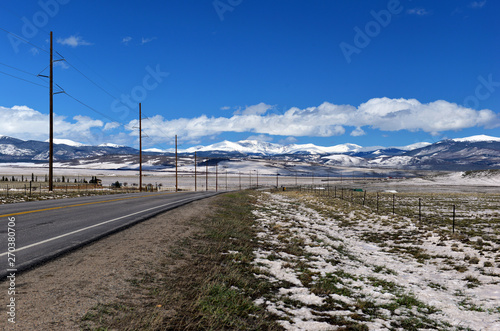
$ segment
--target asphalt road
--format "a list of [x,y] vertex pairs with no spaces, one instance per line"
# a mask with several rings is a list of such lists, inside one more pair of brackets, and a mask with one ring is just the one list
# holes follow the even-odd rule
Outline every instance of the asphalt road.
[[[30,268],[110,234],[166,211],[193,201],[213,196],[217,192],[201,192],[175,193],[143,193],[86,197],[13,204],[0,206],[0,280],[4,280],[6,275],[12,272],[19,272]],[[12,243],[15,243],[15,251],[12,251]],[[9,254],[9,242],[11,247],[11,254]]]

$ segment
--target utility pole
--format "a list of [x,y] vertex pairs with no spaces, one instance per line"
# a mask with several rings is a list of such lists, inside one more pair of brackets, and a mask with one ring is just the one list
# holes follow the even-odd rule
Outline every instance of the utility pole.
[[142,192],[142,116],[141,103],[139,103],[139,166],[139,191]]
[[195,150],[194,155],[194,161],[195,159],[194,167],[194,171],[195,187],[195,191],[197,191],[197,154]]
[[53,137],[53,79],[53,33],[51,30],[50,35],[50,74],[49,83],[50,89],[49,94],[50,92],[49,105],[50,110],[49,139],[49,191],[53,191],[53,142],[54,144]]
[[239,189],[241,192],[242,187],[241,189],[241,172],[239,172]]
[[178,162],[177,145],[177,135],[175,135],[175,173],[176,187],[175,191],[178,192]]
[[206,161],[206,172],[205,170],[206,176],[205,175],[206,179],[205,177],[206,180],[206,191],[208,191],[208,158]]
[[227,192],[228,186],[228,172],[226,168],[225,173],[226,190]]
[[216,161],[216,193],[218,190],[218,164]]

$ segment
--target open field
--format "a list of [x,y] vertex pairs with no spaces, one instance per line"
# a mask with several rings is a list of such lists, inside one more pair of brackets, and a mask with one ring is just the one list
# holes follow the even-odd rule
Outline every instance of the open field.
[[[320,330],[335,329],[335,326],[359,330],[388,329],[493,330],[500,329],[500,253],[500,224],[498,209],[484,212],[498,205],[498,196],[480,200],[470,211],[471,217],[460,225],[460,231],[453,234],[449,225],[420,223],[406,216],[376,214],[372,209],[344,200],[302,192],[289,192],[285,194],[261,194],[253,212],[257,219],[260,248],[256,250],[253,264],[261,269],[256,277],[265,279],[275,286],[275,291],[254,301],[279,316],[281,325],[287,329]],[[440,196],[434,207],[447,198]]]

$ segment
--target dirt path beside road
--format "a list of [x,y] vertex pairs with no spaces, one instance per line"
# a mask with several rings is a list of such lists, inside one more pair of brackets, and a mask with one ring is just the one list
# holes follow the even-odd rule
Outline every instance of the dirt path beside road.
[[[161,275],[156,275],[155,266],[161,265],[164,270],[177,268],[190,259],[189,253],[183,254],[181,242],[197,234],[200,230],[195,221],[209,215],[212,209],[211,204],[217,197],[212,197],[177,208],[96,242],[39,267],[21,274],[16,279],[16,324],[9,323],[6,308],[9,299],[7,282],[3,280],[0,284],[2,303],[0,322],[0,330],[79,330],[82,326],[82,318],[93,308],[124,299],[136,301],[139,306],[145,297],[144,292],[138,291],[134,284],[141,281],[142,277],[157,277],[161,280]],[[159,314],[167,315],[173,313],[164,307]],[[151,305],[151,297],[147,302]]]

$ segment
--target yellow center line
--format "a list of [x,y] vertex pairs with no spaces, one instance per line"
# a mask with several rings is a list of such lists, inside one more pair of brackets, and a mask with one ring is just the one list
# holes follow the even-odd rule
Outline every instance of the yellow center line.
[[69,208],[83,206],[97,204],[112,202],[120,201],[124,200],[141,198],[158,196],[161,195],[173,194],[173,192],[169,192],[171,193],[161,193],[152,195],[133,197],[120,198],[116,199],[101,201],[91,202],[71,205],[65,206],[61,206],[48,208],[29,211],[20,212],[8,214],[0,215],[0,218],[28,214],[47,211]]

